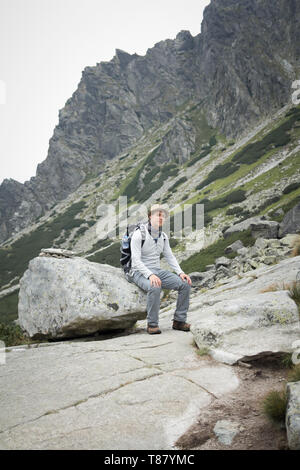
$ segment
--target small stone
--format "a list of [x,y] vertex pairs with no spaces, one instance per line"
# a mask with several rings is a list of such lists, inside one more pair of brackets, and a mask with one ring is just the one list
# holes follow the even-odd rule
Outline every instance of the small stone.
[[230,265],[231,261],[231,260],[226,257],[220,257],[216,259],[215,264],[215,265],[217,269],[221,266],[225,266],[226,267]]
[[224,444],[225,445],[231,445],[232,442],[239,430],[239,424],[236,423],[228,420],[221,420],[216,423],[216,424],[214,428],[214,432],[220,443]]

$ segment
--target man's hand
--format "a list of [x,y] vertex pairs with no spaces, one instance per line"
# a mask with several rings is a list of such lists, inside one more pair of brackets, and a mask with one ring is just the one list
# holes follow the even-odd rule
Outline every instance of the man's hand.
[[190,286],[191,284],[192,286],[192,282],[190,278],[187,274],[183,273],[179,273],[181,274],[179,275],[182,280],[185,281],[185,278]]
[[153,286],[160,287],[161,285],[161,279],[157,276],[155,274],[151,274],[149,278],[151,286]]

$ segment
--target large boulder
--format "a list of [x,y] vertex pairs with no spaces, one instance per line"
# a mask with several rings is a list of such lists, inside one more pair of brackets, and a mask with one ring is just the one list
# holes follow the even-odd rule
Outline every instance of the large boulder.
[[228,254],[232,253],[237,252],[237,250],[242,248],[244,247],[243,243],[239,240],[236,241],[231,244],[232,245],[227,246],[224,250],[224,254]]
[[292,209],[287,212],[282,221],[279,227],[279,230],[278,235],[280,239],[289,233],[297,234],[300,233],[300,201],[299,203],[295,205]]
[[267,239],[272,238],[277,238],[279,226],[279,222],[266,220],[264,216],[260,217],[259,216],[255,216],[244,220],[228,228],[224,232],[224,239],[235,233],[241,232],[250,228],[253,238],[259,238],[259,237]]
[[251,232],[252,237],[256,239],[258,238],[269,239],[273,239],[277,238],[278,235],[279,223],[275,221],[262,220],[257,222],[253,222],[250,224]]
[[207,347],[212,357],[225,363],[234,364],[240,360],[245,361],[252,360],[264,355],[283,353],[292,351],[292,343],[300,337],[299,312],[296,304],[289,296],[287,291],[267,292],[258,294],[254,293],[235,298],[233,293],[231,298],[217,302],[211,306],[202,307],[198,319],[192,323],[191,328],[195,341],[199,348]]
[[120,269],[107,265],[95,263],[78,257],[70,258],[58,258],[51,256],[40,256],[31,260],[27,269],[20,281],[18,313],[20,326],[33,338],[64,338],[88,335],[100,331],[123,329],[133,326],[136,321],[146,318],[146,293],[132,283],[128,283]]
[[299,314],[296,303],[291,299],[287,289],[295,283],[299,270],[300,256],[285,259],[270,267],[264,266],[225,280],[219,286],[200,293],[190,301],[189,318],[195,341],[200,348],[204,346],[209,349],[209,354],[217,360],[232,364],[240,360],[250,360],[260,356],[279,353],[292,352],[293,342],[300,339],[300,327]]
[[300,381],[292,383],[291,382],[287,384],[287,398],[286,423],[287,436],[289,448],[292,450],[300,450]]
[[263,220],[260,217],[256,216],[249,218],[242,221],[233,225],[225,230],[223,234],[224,238],[226,238],[235,233],[244,231],[250,228],[252,223],[253,224],[255,223],[259,223]]

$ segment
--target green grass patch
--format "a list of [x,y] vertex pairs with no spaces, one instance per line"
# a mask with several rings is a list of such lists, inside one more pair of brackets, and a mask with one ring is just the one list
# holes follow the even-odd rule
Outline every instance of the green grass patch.
[[[200,199],[198,195],[186,201],[185,200],[185,204],[191,204],[193,213],[192,218],[193,219],[192,226],[194,229],[196,226],[196,212],[195,208],[197,204],[204,204],[204,225],[209,224],[212,220],[212,216],[211,212],[228,206],[228,205],[244,201],[246,198],[246,192],[242,189],[237,189],[219,198],[211,200],[207,198]],[[171,224],[174,224],[173,220],[171,215]],[[180,215],[177,216],[180,217]]]
[[263,137],[262,139],[248,144],[241,150],[236,153],[232,159],[233,162],[251,164],[255,162],[260,159],[263,155],[273,147],[277,148],[286,145],[291,141],[291,135],[287,132],[291,131],[296,121],[300,119],[300,108],[293,113],[282,123]]
[[[179,168],[175,162],[168,163],[163,166],[156,164],[155,160],[155,156],[158,150],[158,147],[152,151],[140,165],[132,178],[120,192],[120,195],[127,196],[129,200],[139,203],[145,202],[155,191],[161,187],[166,179],[172,176],[176,176],[179,172]],[[143,189],[138,190],[141,181],[143,184]],[[142,178],[142,174],[146,169],[146,173]]]
[[[268,213],[269,216],[273,218],[271,219],[274,220],[278,222],[282,222],[283,219],[288,211],[290,211],[294,206],[300,202],[300,194],[298,195],[297,195],[293,198],[284,204],[283,202],[279,207],[276,208],[276,209],[269,212]],[[274,214],[280,207],[283,211],[283,214],[276,216]],[[286,200],[283,198],[281,198],[282,201]]]
[[271,390],[265,397],[262,404],[262,408],[265,415],[272,421],[278,423],[284,423],[285,419],[286,410],[287,404],[287,397],[285,389],[280,392],[276,390]]
[[289,381],[287,382],[296,382],[300,381],[300,364],[296,364],[298,365],[293,365],[291,370],[288,374],[287,380]]
[[87,254],[92,253],[98,250],[102,248],[104,248],[112,243],[112,239],[108,238],[106,238],[104,239],[98,240],[92,247],[91,249],[83,253]]
[[246,199],[246,195],[245,191],[241,189],[237,189],[220,198],[219,198],[212,200],[203,200],[204,202],[204,208],[205,212],[210,212],[216,209],[227,207],[228,205],[241,202],[245,200]]
[[188,180],[185,176],[181,178],[174,183],[168,190],[169,193],[172,193],[178,186],[182,184]]
[[189,167],[194,165],[195,163],[209,154],[211,150],[210,146],[209,148],[206,149],[195,155],[187,162],[186,166]]
[[292,359],[292,353],[285,353],[282,358],[281,357],[280,363],[284,368],[291,369],[293,366],[294,365]]
[[57,239],[63,229],[70,230],[81,225],[84,221],[83,219],[75,219],[75,216],[84,208],[86,203],[83,200],[69,207],[64,213],[57,216],[53,221],[45,223],[29,234],[24,235],[8,247],[0,248],[0,285],[4,285],[16,276],[22,276],[30,260],[38,255],[41,249],[51,247],[54,239]]
[[230,161],[223,164],[217,165],[201,183],[197,186],[196,185],[196,190],[199,190],[216,180],[225,178],[235,172],[239,169],[239,165]]
[[286,187],[283,191],[284,194],[289,194],[289,193],[294,191],[300,188],[300,182],[295,182],[297,183],[292,183]]
[[158,147],[151,151],[146,158],[138,167],[134,175],[131,180],[130,180],[122,191],[120,195],[127,196],[129,200],[130,199],[133,199],[136,194],[140,177],[143,170],[146,166],[150,166],[151,165],[153,166],[154,157],[158,150]]
[[[141,203],[145,202],[149,198],[153,195],[153,193],[159,189],[169,177],[173,176],[177,176],[179,172],[179,168],[174,163],[170,163],[165,165],[161,168],[156,168],[159,170],[154,173],[156,174],[160,172],[159,178],[154,181],[151,179],[147,178],[147,173],[143,181],[145,186],[140,192],[136,192],[134,199],[136,202]],[[150,171],[153,172],[153,169]]]
[[18,294],[19,290],[9,294],[1,298],[0,299],[0,322],[4,324],[7,324],[12,322],[18,318]]
[[296,283],[296,282],[290,286],[288,292],[289,295],[294,301],[297,305],[299,314],[299,320],[300,318],[300,287],[299,283]]
[[[211,245],[205,248],[194,254],[182,262],[181,261],[181,266],[184,271],[188,273],[195,272],[201,272],[205,271],[207,265],[214,264],[216,259],[219,257],[224,256],[224,249],[235,241],[241,240],[244,246],[254,246],[255,240],[251,235],[251,230],[249,229],[238,233],[234,233],[225,239],[223,238],[217,241]],[[237,255],[234,253],[225,256],[229,258],[233,258]]]
[[0,322],[0,340],[4,341],[6,347],[21,345],[26,344],[30,344],[32,341],[26,336],[24,334],[22,330],[19,326],[20,325],[12,324],[5,324]]
[[120,242],[116,242],[107,248],[104,249],[92,256],[87,259],[91,262],[96,262],[102,264],[107,264],[116,267],[120,268]]
[[216,130],[214,129],[208,124],[204,111],[196,107],[191,109],[187,113],[187,115],[190,119],[196,132],[195,147],[197,153],[200,150],[202,145],[207,144],[212,137],[216,135]]

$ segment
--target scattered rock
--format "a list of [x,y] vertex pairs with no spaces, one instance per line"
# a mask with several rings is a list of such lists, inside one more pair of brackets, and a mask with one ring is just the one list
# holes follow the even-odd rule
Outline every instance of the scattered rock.
[[224,444],[225,445],[231,445],[232,442],[239,430],[239,426],[237,423],[227,420],[219,420],[214,427],[214,432],[218,439],[220,443]]
[[248,252],[248,248],[244,247],[240,248],[237,250],[237,252],[238,254],[242,256],[246,256]]
[[231,264],[231,260],[230,259],[223,256],[218,258],[217,258],[215,262],[216,269],[217,269],[221,266],[223,266],[227,267]]
[[266,249],[268,246],[268,241],[266,239],[259,237],[258,237],[255,242],[254,246],[259,249],[262,250]]
[[280,224],[278,234],[279,238],[281,238],[288,234],[295,234],[300,233],[300,202],[297,204],[289,211],[287,213]]
[[216,274],[215,275],[215,281],[218,281],[219,279],[226,278],[230,277],[230,270],[225,267],[226,266],[220,265]]
[[257,238],[261,237],[266,239],[271,238],[277,238],[278,235],[279,223],[274,221],[269,221],[266,220],[262,221],[256,221],[251,223],[250,226],[251,230],[251,234],[253,238]]
[[225,248],[224,252],[225,254],[229,254],[235,252],[237,252],[237,250],[244,247],[243,243],[239,240],[238,240],[233,243]]
[[246,219],[236,224],[235,224],[224,231],[226,232],[223,233],[224,237],[225,239],[234,233],[241,232],[245,230],[249,229],[252,223],[257,223],[261,222],[261,218],[259,217],[253,217]]
[[190,279],[191,277],[192,282],[195,282],[202,281],[204,277],[205,279],[205,274],[202,272],[191,272],[193,273],[189,273]]
[[294,450],[300,450],[300,381],[292,383],[293,382],[287,383],[287,391],[288,401],[286,415],[286,426],[289,449]]
[[215,264],[211,264],[209,265],[208,265],[205,267],[206,271],[215,270],[216,270]]
[[61,257],[70,258],[75,256],[77,254],[74,252],[69,250],[56,248],[48,248],[46,249],[41,249],[39,256],[46,256]]

